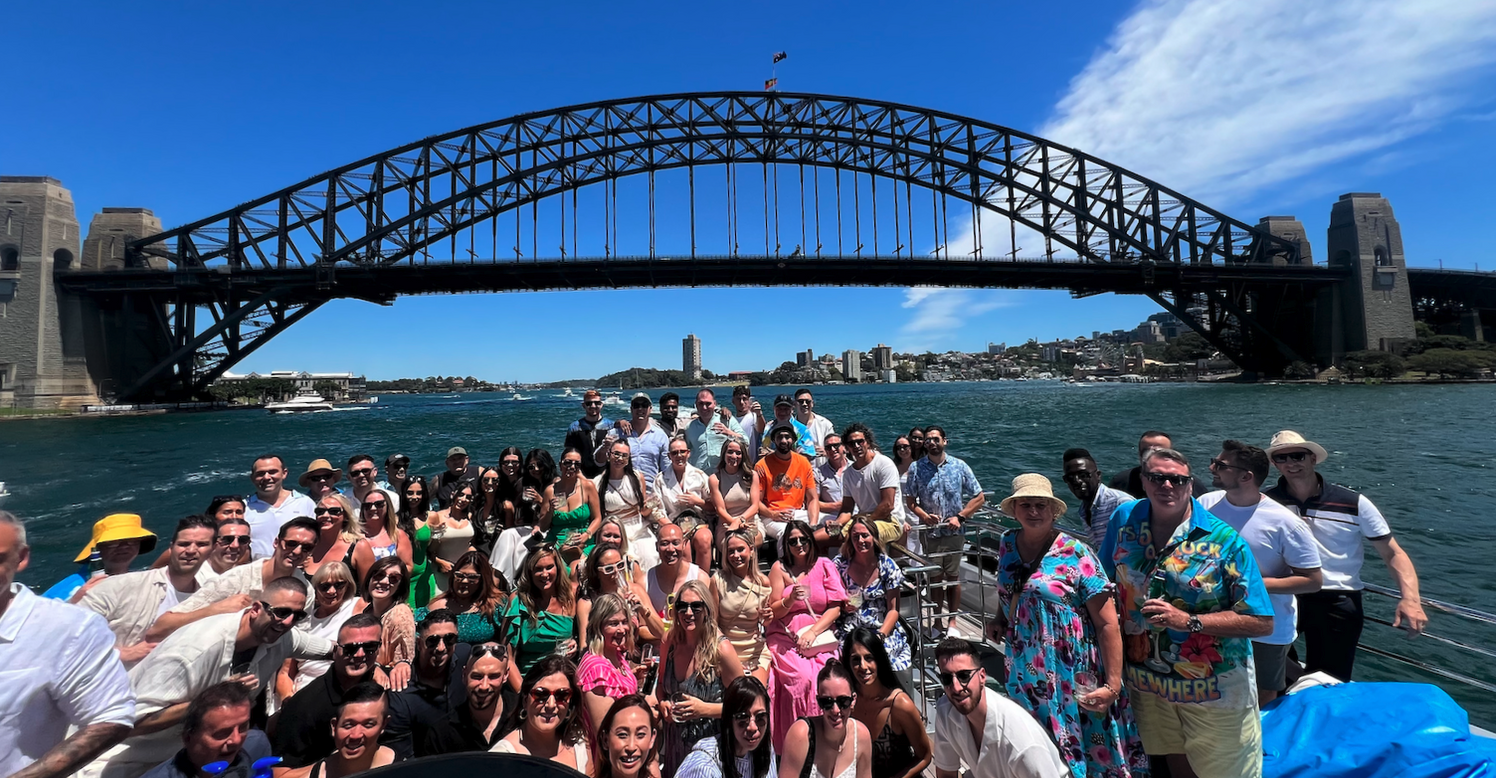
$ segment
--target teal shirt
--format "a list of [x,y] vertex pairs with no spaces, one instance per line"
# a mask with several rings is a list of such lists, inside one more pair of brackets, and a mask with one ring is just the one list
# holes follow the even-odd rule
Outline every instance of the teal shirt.
[[1150,502],[1145,499],[1123,504],[1113,514],[1100,555],[1104,567],[1118,585],[1124,610],[1121,619],[1125,661],[1124,678],[1131,693],[1153,694],[1169,702],[1194,704],[1221,709],[1245,709],[1256,701],[1255,672],[1250,639],[1224,637],[1154,628],[1140,611],[1145,600],[1160,596],[1190,615],[1228,611],[1271,618],[1274,610],[1250,548],[1233,529],[1193,499],[1191,514],[1155,555],[1150,525]]

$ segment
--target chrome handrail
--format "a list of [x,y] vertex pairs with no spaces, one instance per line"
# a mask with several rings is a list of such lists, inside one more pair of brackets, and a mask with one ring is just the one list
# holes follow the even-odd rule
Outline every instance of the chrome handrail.
[[[1433,608],[1448,613],[1492,625],[1496,625],[1496,616],[1477,609],[1446,602],[1420,595],[1420,603],[1424,606]],[[1365,590],[1394,599],[1401,599],[1402,595],[1399,590],[1370,583],[1363,583]]]

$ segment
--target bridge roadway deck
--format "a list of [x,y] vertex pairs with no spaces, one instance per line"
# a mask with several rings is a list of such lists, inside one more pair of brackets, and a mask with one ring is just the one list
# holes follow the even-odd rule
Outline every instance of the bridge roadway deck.
[[1143,294],[1160,291],[1214,288],[1235,283],[1328,285],[1345,278],[1345,270],[1318,265],[1282,266],[1255,264],[1178,265],[1135,261],[1102,263],[1072,259],[1036,260],[957,259],[886,257],[753,257],[737,256],[587,258],[413,262],[408,258],[386,265],[339,264],[281,269],[230,269],[226,267],[162,270],[138,269],[90,272],[59,272],[56,279],[68,292],[105,297],[123,293],[157,295],[185,303],[242,299],[278,288],[289,297],[316,300],[355,298],[387,303],[399,295],[422,294],[665,287],[804,286],[928,286],[982,288],[1068,289],[1079,294],[1105,293]]

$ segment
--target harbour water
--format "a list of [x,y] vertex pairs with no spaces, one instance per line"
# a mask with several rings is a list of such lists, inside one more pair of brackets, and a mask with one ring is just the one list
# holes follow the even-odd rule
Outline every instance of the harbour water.
[[[1263,446],[1278,429],[1296,428],[1332,452],[1321,473],[1366,494],[1379,506],[1419,570],[1424,596],[1496,612],[1496,527],[1482,517],[1496,502],[1493,456],[1496,452],[1496,386],[1224,386],[1191,384],[1095,385],[1007,382],[817,387],[817,410],[839,427],[860,420],[872,427],[886,452],[894,436],[915,426],[938,422],[948,432],[951,453],[968,460],[987,491],[1005,495],[1012,475],[1032,471],[1046,474],[1076,511],[1059,478],[1061,452],[1072,445],[1090,448],[1107,476],[1135,463],[1135,438],[1144,429],[1168,430],[1201,474],[1226,437]],[[272,415],[260,410],[142,417],[0,422],[0,478],[12,493],[2,506],[27,520],[33,560],[19,580],[41,588],[72,570],[71,559],[86,542],[92,522],[113,511],[140,513],[149,529],[164,534],[182,515],[202,511],[213,494],[249,492],[249,463],[263,453],[281,453],[296,476],[316,457],[342,464],[353,453],[409,455],[414,473],[438,473],[448,446],[464,445],[478,463],[492,465],[503,446],[544,447],[558,455],[565,428],[579,413],[579,397],[563,398],[559,390],[538,390],[519,402],[504,394],[391,396],[372,408],[299,415]],[[1496,683],[1491,665],[1426,637],[1409,642],[1385,627],[1368,623],[1366,642]],[[1430,610],[1430,631],[1496,650],[1496,630]],[[1434,680],[1420,671],[1362,654],[1357,680]],[[1496,726],[1496,699],[1441,681],[1483,726]],[[1365,579],[1390,586],[1385,567],[1368,545]],[[1388,600],[1367,595],[1368,612],[1391,618]],[[766,407],[780,388],[755,387],[755,395]],[[693,391],[679,390],[688,413]],[[627,412],[625,408],[609,407],[610,418]]]

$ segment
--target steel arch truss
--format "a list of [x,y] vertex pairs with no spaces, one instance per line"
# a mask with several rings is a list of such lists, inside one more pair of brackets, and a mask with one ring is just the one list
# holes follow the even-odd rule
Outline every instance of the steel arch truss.
[[[210,330],[173,333],[178,352],[197,343],[194,361],[179,352],[138,386],[159,382],[163,370],[179,371],[173,384],[201,388],[249,350],[324,299],[338,296],[337,267],[374,268],[412,261],[446,239],[456,244],[457,234],[520,207],[590,185],[670,169],[749,163],[831,168],[897,181],[971,204],[974,211],[994,213],[1043,234],[1048,257],[1065,250],[1091,264],[1138,263],[1158,269],[1158,298],[1176,300],[1180,315],[1236,359],[1261,346],[1246,291],[1185,289],[1171,282],[1170,268],[1300,264],[1298,247],[1103,160],[1025,133],[948,113],[890,103],[820,95],[779,93],[684,94],[606,101],[523,115],[424,140],[339,168],[203,220],[129,244],[128,267],[159,267],[164,259],[181,278],[207,272],[230,275],[299,269],[316,278],[324,296],[301,296],[297,314],[273,312],[270,302],[257,303],[272,323],[248,333],[243,323],[254,318],[229,309],[216,310]],[[1211,320],[1195,315],[1201,304],[1224,313]],[[201,352],[203,336],[223,337],[216,349]],[[997,262],[1003,258],[982,255],[979,241],[975,259]],[[1295,349],[1280,342],[1273,347],[1296,356]]]

